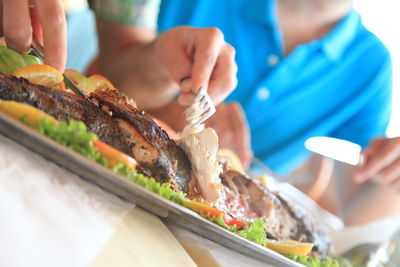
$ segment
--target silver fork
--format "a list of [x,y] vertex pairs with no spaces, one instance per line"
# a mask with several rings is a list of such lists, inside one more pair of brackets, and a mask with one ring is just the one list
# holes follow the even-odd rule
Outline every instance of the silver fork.
[[193,100],[192,104],[186,109],[184,113],[186,120],[189,124],[184,128],[195,128],[201,125],[216,112],[214,104],[212,100],[204,87],[201,87],[197,95]]

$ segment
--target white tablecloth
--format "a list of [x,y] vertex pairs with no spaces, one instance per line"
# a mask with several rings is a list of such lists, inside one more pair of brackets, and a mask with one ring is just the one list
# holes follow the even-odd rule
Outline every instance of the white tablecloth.
[[91,262],[101,248],[113,234],[115,225],[134,205],[123,201],[93,185],[86,182],[33,153],[1,136],[0,137],[0,250],[0,266],[27,266],[28,262],[30,266],[83,266]]

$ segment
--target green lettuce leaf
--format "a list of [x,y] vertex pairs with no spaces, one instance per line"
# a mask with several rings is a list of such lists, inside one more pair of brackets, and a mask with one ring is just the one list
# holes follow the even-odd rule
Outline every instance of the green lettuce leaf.
[[28,55],[22,55],[17,52],[4,46],[0,46],[0,73],[11,74],[16,70],[22,67],[33,64],[44,64],[41,60],[34,56]]
[[71,120],[68,122],[61,121],[56,124],[52,122],[48,122],[47,120],[40,120],[38,125],[36,128],[37,131],[47,136],[57,142],[65,146],[74,150],[87,158],[99,163],[102,165],[107,167],[107,162],[105,158],[100,154],[97,148],[93,146],[92,142],[98,139],[96,135],[88,132],[86,126],[83,122],[79,121]]
[[144,187],[149,190],[150,190],[164,198],[172,201],[181,205],[186,205],[190,200],[186,198],[186,194],[182,192],[173,191],[171,183],[161,183],[157,182],[154,178],[150,178],[143,175],[139,173],[134,169],[122,163],[118,163],[117,165],[113,167],[112,171],[125,177]]
[[315,258],[308,256],[288,255],[283,255],[290,259],[303,265],[309,267],[339,267],[340,265],[338,260],[328,257],[324,260],[320,260],[319,258]]
[[261,245],[265,246],[267,242],[266,236],[267,237],[264,227],[265,227],[265,223],[263,219],[261,218],[257,218],[247,229],[238,231],[235,233],[242,237],[249,240]]

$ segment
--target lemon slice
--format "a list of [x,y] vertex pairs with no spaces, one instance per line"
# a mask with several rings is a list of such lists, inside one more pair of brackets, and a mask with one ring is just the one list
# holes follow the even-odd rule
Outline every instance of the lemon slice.
[[228,168],[235,170],[241,173],[245,173],[245,170],[239,158],[232,150],[228,149],[219,149],[217,153],[217,157],[219,161],[223,161],[227,163]]
[[313,243],[304,243],[292,240],[273,240],[267,239],[267,247],[279,253],[284,254],[289,254],[303,256],[307,256],[310,252],[312,249],[314,245]]
[[263,186],[268,187],[267,175],[261,175],[258,179],[258,180]]
[[16,70],[13,74],[15,76],[24,78],[35,84],[50,87],[55,87],[60,85],[63,81],[63,76],[61,72],[54,68],[48,65],[42,64],[34,64],[25,66]]

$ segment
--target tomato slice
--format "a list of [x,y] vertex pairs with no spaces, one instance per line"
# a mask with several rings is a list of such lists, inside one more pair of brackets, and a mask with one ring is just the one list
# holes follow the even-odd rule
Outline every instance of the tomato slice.
[[204,203],[195,201],[193,201],[189,204],[190,206],[188,207],[195,211],[201,214],[199,215],[205,216],[207,215],[211,217],[218,218],[222,214],[224,221],[228,226],[237,225],[237,229],[243,227],[244,223],[244,222],[234,218],[226,213],[208,205]]
[[109,165],[111,168],[117,165],[118,163],[119,162],[123,163],[132,168],[136,168],[137,164],[137,161],[133,158],[126,154],[112,147],[101,141],[97,140],[98,141],[93,141],[93,146],[97,148],[98,150],[107,161]]
[[232,225],[237,225],[237,229],[239,229],[244,226],[245,223],[242,221],[232,217],[226,214],[225,213],[224,220],[225,221],[227,225],[231,226]]
[[98,81],[99,84],[104,83],[108,87],[106,88],[115,89],[115,87],[111,82],[110,80],[103,76],[99,74],[93,74],[95,75],[91,75],[89,79],[93,79]]

